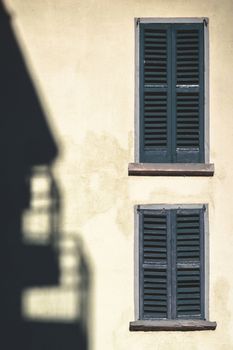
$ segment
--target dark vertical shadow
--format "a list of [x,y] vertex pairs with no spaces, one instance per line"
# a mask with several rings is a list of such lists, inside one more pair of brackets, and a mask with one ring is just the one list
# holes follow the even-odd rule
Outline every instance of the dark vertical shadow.
[[[22,295],[25,290],[32,287],[59,287],[61,276],[59,257],[64,245],[64,237],[59,231],[61,199],[57,185],[51,171],[51,164],[58,155],[58,149],[51,133],[44,114],[13,32],[10,21],[10,17],[0,0],[0,160],[1,164],[0,181],[0,268],[1,275],[0,302],[0,348],[6,350],[22,349],[29,350],[50,349],[88,350],[87,327],[86,318],[89,300],[90,272],[80,242],[74,241],[72,254],[79,257],[79,265],[73,273],[73,279],[77,275],[80,282],[71,286],[76,294],[80,312],[74,320],[37,318],[25,316],[22,306]],[[23,220],[26,214],[30,216],[43,214],[48,216],[49,223],[45,241],[41,243],[33,233],[24,232]],[[47,191],[37,194],[32,185],[32,179],[39,176],[43,177],[47,183]],[[44,207],[33,206],[38,199],[45,198],[49,204]],[[24,241],[28,233],[31,239]]]
[[[23,213],[27,216],[28,228],[24,229],[25,242],[23,246],[23,270],[22,279],[24,287],[31,287],[36,286],[40,288],[42,295],[44,288],[56,287],[62,292],[72,292],[76,299],[74,307],[76,310],[72,318],[65,316],[49,316],[54,319],[48,319],[48,314],[43,317],[25,317],[23,323],[25,335],[24,344],[24,348],[34,350],[54,348],[60,350],[64,350],[68,348],[71,350],[88,350],[88,322],[90,315],[89,299],[90,287],[90,269],[85,256],[80,238],[75,234],[68,233],[64,234],[59,230],[59,222],[62,205],[58,187],[49,166],[43,166],[34,167],[30,177],[31,187],[31,207]],[[73,260],[74,264],[62,271],[58,271],[59,257],[61,253],[64,259]],[[40,223],[46,222],[49,224],[44,231],[39,227],[39,231],[30,232],[30,227],[35,229],[30,223],[35,217]],[[36,179],[43,183],[42,190],[32,186]],[[65,283],[61,283],[61,275],[69,280]],[[64,295],[63,300],[65,306],[66,300]],[[30,260],[30,269],[27,268]]]

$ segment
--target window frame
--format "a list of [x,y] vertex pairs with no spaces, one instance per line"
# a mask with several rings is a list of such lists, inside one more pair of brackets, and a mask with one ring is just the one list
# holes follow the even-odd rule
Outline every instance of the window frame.
[[[135,331],[141,330],[145,331],[150,330],[193,330],[216,329],[216,322],[208,322],[209,316],[209,226],[208,222],[209,212],[208,204],[146,204],[144,205],[135,205],[134,208],[134,271],[134,313],[135,321],[130,323],[130,330]],[[140,267],[140,248],[141,250],[140,241],[141,237],[140,228],[140,223],[139,210],[159,210],[186,209],[193,210],[204,209],[204,229],[203,236],[204,244],[203,248],[204,262],[203,270],[204,282],[203,290],[204,290],[204,319],[169,319],[165,320],[153,319],[146,320],[140,318]]]
[[[163,174],[156,172],[157,167],[156,165],[161,163],[144,163],[140,162],[140,24],[157,24],[161,23],[166,24],[185,24],[204,23],[204,97],[204,163],[163,163],[163,165],[175,165],[176,175],[184,175],[185,169],[185,165],[189,164],[198,164],[199,172],[192,171],[192,165],[189,170],[185,175],[204,176],[212,176],[214,172],[214,168],[213,164],[209,164],[210,159],[209,158],[209,32],[208,27],[209,20],[205,16],[200,18],[135,18],[135,94],[134,98],[135,102],[134,111],[135,111],[134,124],[134,155],[135,163],[129,163],[129,175],[140,175],[141,169],[138,165],[145,164],[154,164],[155,171],[144,172],[144,175],[175,175],[165,170]],[[206,165],[210,166],[206,170]]]

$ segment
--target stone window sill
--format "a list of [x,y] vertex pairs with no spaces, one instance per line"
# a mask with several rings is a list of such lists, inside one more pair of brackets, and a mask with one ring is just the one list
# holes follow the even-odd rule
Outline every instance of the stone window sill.
[[129,326],[129,330],[132,331],[196,331],[211,330],[215,330],[217,325],[216,322],[212,322],[204,320],[138,320],[140,321],[136,321],[130,322]]
[[128,170],[128,175],[131,176],[214,176],[214,164],[194,163],[129,163]]

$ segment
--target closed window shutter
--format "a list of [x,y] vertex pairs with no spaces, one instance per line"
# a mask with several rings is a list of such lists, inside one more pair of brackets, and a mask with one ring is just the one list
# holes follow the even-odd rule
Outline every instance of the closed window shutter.
[[176,283],[176,318],[203,318],[204,312],[202,308],[204,293],[204,284],[202,280],[204,272],[203,269],[204,262],[203,249],[203,210],[178,210],[176,213],[176,220],[175,224],[176,230],[176,277],[175,275]]
[[140,97],[139,101],[140,111],[140,161],[163,163],[169,162],[188,163],[204,162],[204,37],[203,24],[140,24],[140,70],[139,89]]
[[171,79],[171,56],[170,52],[171,48],[170,41],[171,38],[169,25],[159,25],[141,24],[140,27],[140,116],[141,114],[140,123],[140,158],[145,162],[171,162],[170,141],[170,120],[169,115],[171,112],[171,91],[169,87],[169,82]]
[[203,24],[187,24],[185,25],[173,25],[173,32],[174,54],[172,88],[173,92],[172,103],[174,107],[172,115],[173,124],[173,128],[175,135],[173,145],[173,158],[175,162],[204,162],[204,71],[204,53],[203,30]]
[[167,249],[167,214],[163,211],[141,211],[140,214],[141,236],[141,245],[140,263],[141,267],[140,272],[140,289],[141,300],[140,317],[144,319],[156,319],[160,318],[164,319],[168,318],[168,291],[167,286],[168,282],[167,277],[168,262]]
[[139,313],[140,319],[204,319],[204,208],[200,209],[143,210],[139,210],[140,239],[139,260],[139,281],[140,293]]

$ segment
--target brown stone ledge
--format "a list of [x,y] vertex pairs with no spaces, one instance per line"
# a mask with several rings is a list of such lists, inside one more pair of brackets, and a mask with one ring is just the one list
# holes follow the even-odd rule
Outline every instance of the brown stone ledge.
[[129,326],[129,330],[132,331],[196,331],[211,330],[215,330],[217,325],[216,322],[212,322],[204,320],[138,320],[140,321],[136,321],[130,322]]
[[128,175],[133,176],[214,176],[214,164],[194,163],[129,163],[128,170]]

